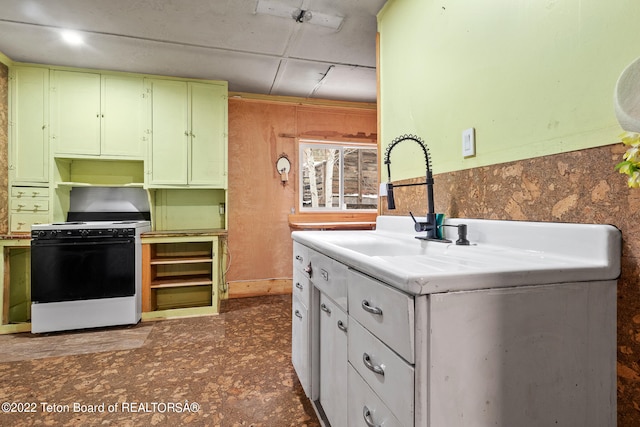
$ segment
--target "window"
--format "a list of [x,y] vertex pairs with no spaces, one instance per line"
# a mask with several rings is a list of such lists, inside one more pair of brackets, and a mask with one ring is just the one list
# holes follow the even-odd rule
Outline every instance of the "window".
[[322,142],[300,141],[300,205],[301,211],[316,211],[377,210],[378,196],[377,182],[378,178],[377,146],[370,144],[331,143]]

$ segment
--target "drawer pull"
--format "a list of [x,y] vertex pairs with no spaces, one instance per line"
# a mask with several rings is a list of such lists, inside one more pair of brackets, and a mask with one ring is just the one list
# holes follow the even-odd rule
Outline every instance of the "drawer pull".
[[347,332],[347,328],[342,321],[343,320],[338,320],[337,322],[337,326],[341,331],[346,332]]
[[363,415],[365,422],[366,423],[368,427],[380,427],[379,425],[375,424],[373,420],[371,415],[371,411],[368,409],[366,405],[363,408]]
[[321,275],[324,280],[327,281],[329,280],[329,274],[326,270],[322,269],[321,270]]
[[299,310],[295,310],[294,315],[295,313],[295,316],[301,319],[302,319],[302,315]]
[[320,307],[322,311],[324,311],[329,314],[331,313],[331,309],[330,308],[325,305],[327,304],[322,303]]
[[295,285],[296,287],[297,288],[301,290],[303,290],[303,286],[298,282],[297,281]]
[[368,369],[375,373],[379,375],[384,376],[384,365],[374,365],[371,361],[370,357],[366,352],[364,353],[363,354],[363,362]]
[[362,304],[362,308],[366,311],[372,314],[378,315],[382,315],[383,313],[381,308],[377,307],[372,307],[368,301],[363,299]]
[[296,254],[295,259],[302,262],[303,261],[303,257],[299,255],[297,255]]

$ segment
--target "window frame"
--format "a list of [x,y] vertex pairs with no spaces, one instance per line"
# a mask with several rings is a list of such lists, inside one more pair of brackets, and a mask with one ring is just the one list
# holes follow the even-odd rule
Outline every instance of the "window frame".
[[[341,140],[327,140],[299,139],[297,144],[299,165],[298,170],[298,210],[301,214],[308,213],[344,213],[355,214],[359,213],[368,214],[378,212],[379,207],[368,209],[351,209],[343,208],[345,196],[344,193],[344,154],[345,150],[351,148],[376,150],[376,164],[379,169],[379,150],[376,142],[357,142]],[[303,203],[304,191],[304,150],[310,146],[314,149],[337,149],[339,152],[339,160],[340,164],[339,173],[339,202],[337,207],[305,207]],[[376,192],[376,203],[379,203],[379,196]]]

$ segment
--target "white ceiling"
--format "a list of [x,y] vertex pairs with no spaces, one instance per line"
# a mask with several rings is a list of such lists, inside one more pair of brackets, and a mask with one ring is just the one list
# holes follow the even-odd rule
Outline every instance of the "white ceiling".
[[[376,102],[375,46],[376,15],[387,0],[0,0],[0,51],[14,61],[44,64],[229,81],[229,91],[355,101]],[[62,29],[75,29],[85,37],[84,45],[70,46],[62,42],[60,34]],[[290,11],[298,15],[302,23],[289,16]],[[308,12],[301,18],[299,10]]]

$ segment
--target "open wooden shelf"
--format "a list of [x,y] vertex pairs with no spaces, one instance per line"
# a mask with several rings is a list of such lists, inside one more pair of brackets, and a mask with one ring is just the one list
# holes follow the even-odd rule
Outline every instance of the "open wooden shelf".
[[143,300],[142,311],[152,317],[162,316],[162,313],[172,314],[176,309],[188,314],[190,308],[201,310],[208,307],[207,313],[217,313],[219,300],[218,295],[219,243],[217,236],[203,237],[186,236],[174,237],[164,237],[157,239],[149,239],[143,246]]
[[151,289],[170,288],[180,287],[197,286],[201,286],[212,285],[213,281],[210,275],[209,276],[199,275],[192,276],[180,276],[164,278],[159,278],[152,281],[150,285]]
[[214,259],[211,257],[206,258],[198,257],[184,256],[186,257],[166,257],[151,259],[150,264],[153,265],[162,265],[183,264],[206,263],[212,263]]

